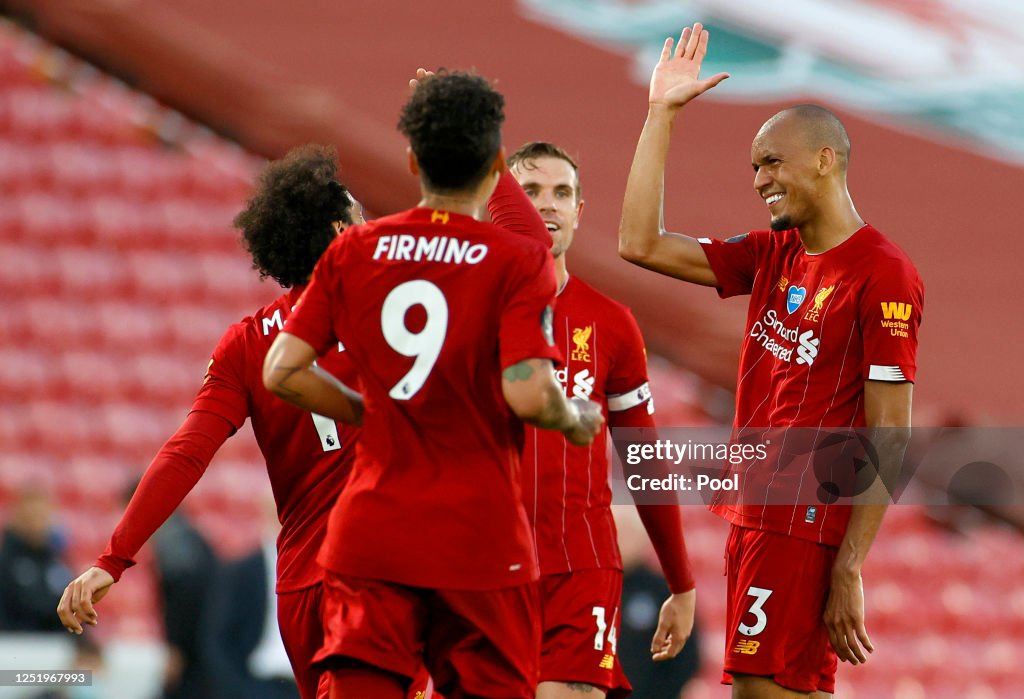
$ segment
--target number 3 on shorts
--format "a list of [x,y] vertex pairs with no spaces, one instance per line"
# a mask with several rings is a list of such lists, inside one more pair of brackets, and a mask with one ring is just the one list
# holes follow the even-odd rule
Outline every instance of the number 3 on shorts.
[[756,623],[752,626],[746,624],[741,621],[738,627],[739,632],[747,636],[754,636],[759,634],[766,628],[768,620],[765,612],[763,606],[773,592],[773,590],[752,586],[748,588],[747,595],[755,598],[755,600],[748,610],[748,613],[753,614],[756,619]]

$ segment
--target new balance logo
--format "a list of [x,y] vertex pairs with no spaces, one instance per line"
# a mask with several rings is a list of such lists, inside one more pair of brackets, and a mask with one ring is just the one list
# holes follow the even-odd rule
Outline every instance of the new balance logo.
[[610,670],[614,668],[614,656],[609,654],[605,654],[599,664],[599,668]]
[[739,640],[733,650],[734,653],[739,653],[749,655],[753,655],[757,653],[759,648],[760,642],[751,640]]
[[813,337],[813,330],[807,330],[799,336],[799,345],[797,349],[798,358],[796,363],[803,364],[812,365],[818,355],[820,340]]
[[886,320],[896,320],[907,321],[912,313],[912,305],[908,303],[898,302],[881,302],[881,308],[883,316]]

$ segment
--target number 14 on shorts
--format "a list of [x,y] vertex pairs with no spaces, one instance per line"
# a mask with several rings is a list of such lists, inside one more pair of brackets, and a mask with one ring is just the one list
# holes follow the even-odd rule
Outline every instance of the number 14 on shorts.
[[595,618],[597,627],[594,644],[594,649],[598,651],[604,651],[605,647],[605,638],[607,638],[607,643],[613,655],[617,653],[617,641],[616,626],[618,609],[616,608],[613,613],[611,626],[609,627],[606,621],[606,608],[598,605],[592,608],[592,613]]

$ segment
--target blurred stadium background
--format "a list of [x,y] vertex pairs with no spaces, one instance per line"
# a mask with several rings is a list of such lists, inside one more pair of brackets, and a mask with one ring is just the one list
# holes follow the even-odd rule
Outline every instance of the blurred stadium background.
[[[683,232],[722,235],[765,226],[763,205],[752,193],[747,147],[761,122],[780,107],[800,100],[826,103],[845,118],[854,144],[850,186],[862,215],[907,249],[928,286],[915,399],[915,425],[1021,425],[1024,414],[1018,255],[1024,156],[1024,11],[1016,0],[791,0],[770,6],[746,0],[556,0],[335,3],[220,0],[0,0],[0,523],[23,490],[41,487],[53,500],[66,562],[77,574],[100,552],[121,511],[121,495],[186,413],[214,345],[226,327],[279,293],[254,275],[230,225],[263,161],[308,140],[338,145],[343,177],[371,213],[389,213],[415,203],[416,181],[405,172],[404,144],[393,126],[415,67],[473,68],[495,79],[508,100],[507,145],[543,138],[563,145],[580,160],[587,212],[569,260],[572,271],[633,308],[648,341],[661,425],[728,424],[745,301],[719,302],[710,290],[687,287],[632,268],[615,255],[615,233],[625,176],[644,115],[647,76],[663,37],[700,18],[713,31],[709,71],[728,69],[734,77],[682,116],[668,175],[666,221]],[[1024,697],[1017,633],[1024,620],[1024,572],[1019,507],[996,517],[899,505],[891,508],[865,572],[869,627],[877,650],[866,667],[840,669],[838,697],[902,699]],[[163,660],[155,580],[145,557],[101,607],[103,625],[94,631],[106,648],[110,697],[155,697]],[[268,489],[259,452],[247,433],[228,441],[185,507],[223,556],[239,555],[259,540],[260,499]],[[688,545],[698,576],[704,667],[686,699],[728,696],[717,683],[724,640],[723,523],[700,508],[686,511]],[[67,668],[71,651],[0,633],[0,669]]]

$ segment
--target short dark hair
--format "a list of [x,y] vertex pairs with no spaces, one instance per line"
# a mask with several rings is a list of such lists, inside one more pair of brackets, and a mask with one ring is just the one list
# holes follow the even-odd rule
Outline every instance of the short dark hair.
[[254,268],[260,272],[261,279],[272,277],[284,288],[307,282],[317,261],[336,236],[333,221],[351,222],[350,209],[352,201],[345,186],[338,182],[336,152],[334,148],[309,143],[289,151],[282,159],[270,162],[259,176],[256,191],[248,201],[245,209],[234,218],[234,226],[242,231],[243,246],[251,254]]
[[575,160],[562,148],[549,142],[535,141],[525,143],[506,159],[509,170],[518,166],[527,167],[526,163],[539,158],[547,157],[560,159],[568,163],[572,168],[576,176],[575,195],[578,202],[582,197],[582,189],[579,174],[579,167]]
[[437,74],[422,80],[402,110],[398,128],[408,139],[418,162],[424,186],[433,191],[444,192],[470,189],[479,183],[486,174],[501,146],[501,126],[504,120],[504,98],[482,77],[468,73],[439,70]]

